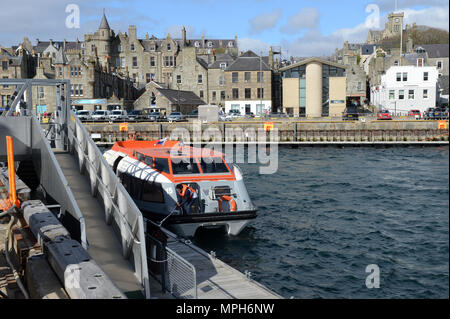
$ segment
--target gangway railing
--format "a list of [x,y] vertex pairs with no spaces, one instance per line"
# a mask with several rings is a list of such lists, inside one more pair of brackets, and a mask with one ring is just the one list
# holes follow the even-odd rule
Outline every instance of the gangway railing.
[[109,165],[104,158],[102,153],[93,141],[84,126],[74,113],[71,110],[68,117],[67,129],[67,134],[69,150],[72,154],[76,154],[78,159],[79,167],[81,173],[85,172],[89,179],[91,188],[91,194],[99,199],[104,208],[106,223],[112,226],[121,243],[123,257],[129,260],[134,267],[135,275],[144,290],[146,298],[150,298],[150,287],[149,283],[145,235],[143,217],[141,213]]

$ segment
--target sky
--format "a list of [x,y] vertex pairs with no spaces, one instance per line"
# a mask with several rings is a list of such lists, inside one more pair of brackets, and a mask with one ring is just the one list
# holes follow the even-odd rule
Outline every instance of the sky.
[[[388,13],[395,11],[397,1],[397,10],[405,12],[405,24],[415,23],[449,30],[449,4],[448,0],[320,0],[286,0],[282,1],[264,0],[126,0],[16,0],[7,2],[7,10],[0,10],[0,45],[6,46],[17,45],[26,35],[34,45],[37,38],[42,41],[51,39],[72,41],[78,38],[83,41],[84,34],[96,32],[104,9],[111,28],[116,32],[128,32],[128,25],[136,25],[138,37],[144,38],[146,33],[163,39],[169,32],[172,37],[180,37],[181,26],[185,26],[188,38],[200,38],[204,34],[205,38],[232,39],[237,36],[240,51],[252,50],[259,54],[267,54],[269,46],[281,46],[283,59],[292,56],[327,56],[332,54],[336,48],[341,48],[344,42],[357,43],[366,41],[368,29],[382,30]],[[72,10],[65,11],[75,5],[79,10],[79,25],[76,25]]]

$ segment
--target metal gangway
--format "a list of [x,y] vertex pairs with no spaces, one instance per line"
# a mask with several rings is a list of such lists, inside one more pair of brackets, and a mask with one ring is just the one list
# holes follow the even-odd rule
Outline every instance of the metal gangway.
[[[43,191],[50,196],[61,206],[59,215],[62,223],[71,233],[72,238],[78,240],[115,285],[128,297],[140,297],[150,298],[150,287],[148,273],[146,245],[143,216],[103,157],[102,153],[93,142],[85,128],[70,108],[70,82],[65,80],[5,79],[0,79],[0,85],[16,86],[16,90],[7,108],[0,117],[0,136],[13,135],[15,146],[15,160],[20,161],[30,161],[38,177]],[[45,133],[32,109],[33,88],[36,92],[38,87],[52,87],[55,91],[57,109],[53,120],[49,125],[50,129]],[[5,139],[0,137],[0,161],[5,161]]]

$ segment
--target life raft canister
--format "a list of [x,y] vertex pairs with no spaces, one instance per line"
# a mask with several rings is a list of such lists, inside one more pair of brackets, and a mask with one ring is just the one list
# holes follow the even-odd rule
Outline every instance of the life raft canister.
[[235,201],[232,197],[227,195],[223,195],[218,199],[219,211],[222,212],[223,212],[222,207],[222,202],[226,201],[227,202],[229,203],[230,207],[230,211],[233,212],[237,210],[237,206]]

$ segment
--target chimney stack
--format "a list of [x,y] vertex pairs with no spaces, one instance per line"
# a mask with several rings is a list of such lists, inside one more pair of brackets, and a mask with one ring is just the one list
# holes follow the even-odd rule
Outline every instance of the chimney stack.
[[182,42],[183,48],[186,44],[186,30],[184,26],[182,28]]

